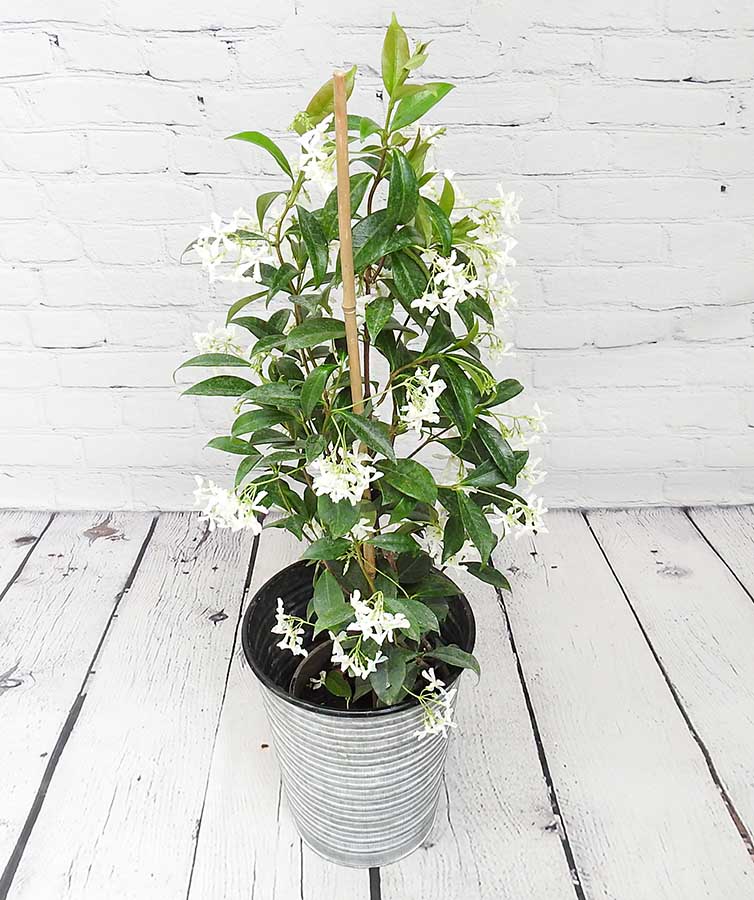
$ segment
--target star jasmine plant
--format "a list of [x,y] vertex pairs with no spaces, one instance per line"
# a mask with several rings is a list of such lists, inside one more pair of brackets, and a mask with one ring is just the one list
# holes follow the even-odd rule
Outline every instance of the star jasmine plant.
[[[232,136],[267,151],[281,170],[280,186],[257,197],[253,216],[239,208],[227,222],[217,216],[189,248],[212,279],[244,284],[243,296],[230,307],[225,324],[194,336],[199,353],[182,366],[210,368],[214,374],[186,390],[186,394],[234,398],[229,432],[212,439],[209,446],[239,457],[235,483],[230,489],[199,479],[196,497],[211,528],[286,529],[306,544],[303,555],[315,568],[313,596],[304,620],[286,614],[286,597],[279,598],[274,630],[280,650],[304,657],[321,643],[329,643],[329,666],[309,681],[321,701],[389,707],[411,698],[423,708],[426,734],[445,733],[452,722],[454,688],[445,689],[455,667],[480,669],[472,655],[442,640],[443,622],[458,588],[452,577],[463,572],[506,590],[509,583],[491,564],[492,550],[505,538],[543,530],[543,501],[528,491],[544,477],[527,449],[547,427],[538,406],[529,415],[508,414],[508,403],[524,389],[518,381],[494,375],[489,361],[508,353],[504,324],[516,284],[509,280],[520,200],[500,188],[493,198],[474,200],[464,197],[452,173],[435,168],[445,128],[427,129],[420,121],[450,92],[452,84],[416,80],[429,51],[426,41],[412,46],[394,15],[381,52],[386,109],[382,123],[361,115],[348,115],[352,232],[365,409],[357,414],[352,401],[343,317],[338,232],[332,81],[327,82],[293,121],[299,159],[291,161],[271,138],[253,130]],[[348,94],[354,90],[356,67],[347,73]]]

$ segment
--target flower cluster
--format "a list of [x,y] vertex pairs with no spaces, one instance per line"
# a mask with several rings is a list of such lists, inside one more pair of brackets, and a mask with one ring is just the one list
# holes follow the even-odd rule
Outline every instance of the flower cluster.
[[457,727],[453,720],[454,710],[453,704],[456,693],[455,687],[447,690],[444,682],[436,677],[434,669],[431,668],[421,673],[428,683],[417,696],[423,712],[423,727],[415,733],[420,739],[437,734],[447,737],[449,728]]
[[229,223],[224,223],[218,215],[213,213],[211,219],[211,225],[203,229],[192,246],[193,251],[199,256],[202,266],[208,273],[210,283],[217,280],[237,282],[246,277],[252,277],[259,282],[261,264],[274,262],[274,257],[268,238],[258,236],[252,230],[255,224],[243,209],[237,209]]
[[457,252],[453,250],[449,256],[445,257],[435,251],[426,251],[424,258],[432,268],[434,289],[430,289],[421,297],[413,301],[412,306],[421,312],[434,313],[438,308],[452,314],[457,304],[478,293],[481,286],[468,264],[458,260]]
[[410,378],[403,382],[406,392],[406,404],[401,410],[401,419],[406,428],[420,434],[425,423],[434,424],[439,423],[439,411],[437,405],[437,400],[446,387],[445,381],[435,377],[440,366],[436,364],[429,369],[418,368]]
[[384,609],[384,598],[382,592],[376,592],[366,601],[361,600],[361,591],[355,590],[350,599],[350,603],[355,613],[355,621],[348,626],[348,631],[360,632],[364,640],[372,640],[380,646],[387,640],[392,643],[395,630],[410,628],[410,623],[403,613],[391,614]]
[[236,336],[231,328],[220,326],[216,326],[214,322],[210,322],[207,332],[193,334],[194,343],[200,353],[224,353],[239,356],[243,356],[243,350],[236,341]]
[[339,446],[325,452],[308,466],[308,471],[313,477],[312,488],[317,495],[327,495],[334,503],[346,498],[353,506],[359,503],[370,483],[380,477],[381,473],[371,464],[372,460],[367,453],[359,449],[359,442],[355,441],[350,451],[345,447]]
[[325,193],[329,193],[335,186],[336,181],[335,170],[335,146],[332,138],[328,136],[328,131],[332,128],[333,116],[329,115],[314,127],[299,136],[298,140],[301,149],[299,163],[299,169],[308,182],[313,183]]
[[335,665],[339,665],[342,672],[364,680],[368,678],[370,674],[376,671],[379,664],[387,661],[388,657],[382,653],[378,647],[374,655],[370,655],[364,645],[362,637],[350,638],[345,630],[336,635],[330,631],[333,646],[331,660]]
[[439,568],[447,567],[461,571],[465,570],[463,563],[479,560],[479,552],[470,540],[466,540],[458,551],[450,556],[447,560],[443,561],[444,549],[444,532],[448,517],[447,512],[441,507],[436,508],[437,522],[427,524],[422,531],[413,536],[421,548],[432,560],[435,566]]
[[523,503],[521,499],[514,499],[505,514],[491,517],[491,521],[494,526],[502,527],[506,533],[512,533],[516,539],[528,534],[542,534],[548,531],[544,521],[544,517],[548,511],[543,502],[542,498],[530,493]]
[[247,528],[255,534],[261,533],[262,526],[258,515],[264,515],[269,511],[260,501],[263,497],[255,497],[245,492],[239,493],[222,488],[210,480],[205,481],[201,476],[195,476],[197,487],[194,492],[195,504],[203,508],[200,518],[208,522],[210,531],[220,528],[226,528],[237,531]]
[[271,630],[274,634],[282,635],[282,639],[278,642],[277,647],[289,650],[294,655],[308,656],[308,652],[303,646],[304,625],[309,624],[300,618],[286,614],[282,598],[278,598],[277,602],[276,623]]

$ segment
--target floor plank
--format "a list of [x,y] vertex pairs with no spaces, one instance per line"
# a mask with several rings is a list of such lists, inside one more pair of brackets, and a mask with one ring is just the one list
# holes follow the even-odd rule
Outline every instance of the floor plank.
[[754,506],[743,507],[699,508],[690,509],[688,513],[694,523],[718,554],[733,571],[750,596],[754,598]]
[[252,544],[250,533],[208,532],[194,514],[162,514],[132,586],[120,606],[89,682],[80,717],[63,753],[8,897],[16,900],[185,900],[201,809]]
[[533,900],[573,900],[576,896],[550,801],[504,620],[495,591],[470,576],[453,575],[472,603],[477,623],[476,654],[482,666],[482,678],[478,685],[473,674],[464,674],[459,695],[456,732],[451,737],[446,770],[446,794],[429,844],[408,858],[381,870],[382,900],[434,900],[441,897],[456,897],[465,900],[495,900],[505,897]]
[[[247,900],[252,897],[262,900],[326,900],[343,897],[364,900],[369,898],[368,872],[332,866],[304,846],[297,834],[280,789],[280,777],[259,689],[238,640],[220,722],[199,838],[189,900]],[[300,546],[289,534],[269,528],[261,536],[255,563],[249,597],[274,574],[300,557]]]
[[713,900],[754,898],[754,868],[692,736],[619,587],[580,513],[560,512],[549,515],[550,534],[505,544],[496,556],[502,568],[512,567],[513,594],[508,603],[512,626],[567,833],[586,896],[626,900]]
[[705,746],[731,800],[751,835],[754,831],[754,729],[754,602],[681,510],[650,509],[589,513],[587,517],[698,735]]
[[[0,747],[0,873],[6,867],[29,814],[51,754],[84,681],[110,617],[146,537],[153,519],[152,515],[131,513],[71,513],[57,514],[0,604],[0,704],[2,735]],[[17,515],[10,531],[3,527],[3,538],[37,533],[49,520],[49,514]],[[107,520],[112,533],[92,538],[92,530]]]
[[[5,510],[0,510],[0,596],[26,558],[33,550],[40,535],[47,526],[51,518],[51,512]],[[0,677],[3,670],[0,666]]]

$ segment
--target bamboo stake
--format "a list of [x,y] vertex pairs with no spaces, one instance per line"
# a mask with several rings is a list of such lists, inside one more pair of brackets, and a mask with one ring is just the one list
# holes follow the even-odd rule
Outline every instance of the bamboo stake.
[[[355,282],[353,258],[351,223],[347,104],[345,78],[345,72],[337,70],[333,73],[337,187],[339,235],[340,243],[340,257],[343,292],[343,308],[349,365],[349,373],[353,411],[361,415],[364,410],[363,387],[356,316]],[[368,577],[371,582],[376,570],[374,546],[365,543],[364,548]],[[368,487],[365,496],[370,499],[371,493]]]

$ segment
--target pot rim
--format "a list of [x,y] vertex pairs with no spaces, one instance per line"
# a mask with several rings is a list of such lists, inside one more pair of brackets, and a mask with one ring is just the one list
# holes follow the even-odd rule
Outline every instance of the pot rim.
[[[241,641],[245,658],[256,677],[264,687],[285,701],[316,714],[331,716],[335,718],[361,719],[366,720],[388,716],[419,707],[418,701],[412,697],[406,698],[400,703],[387,707],[374,709],[346,710],[331,709],[294,696],[276,684],[261,668],[253,657],[249,641],[249,621],[260,595],[264,594],[271,584],[291,569],[309,567],[306,561],[300,560],[275,573],[262,585],[257,590],[250,600],[243,617],[241,631]],[[472,653],[475,645],[476,637],[476,624],[472,609],[466,597],[462,592],[454,597],[465,609],[470,626],[469,633],[469,646],[467,652]],[[448,682],[448,688],[457,682],[464,669],[459,669]]]

